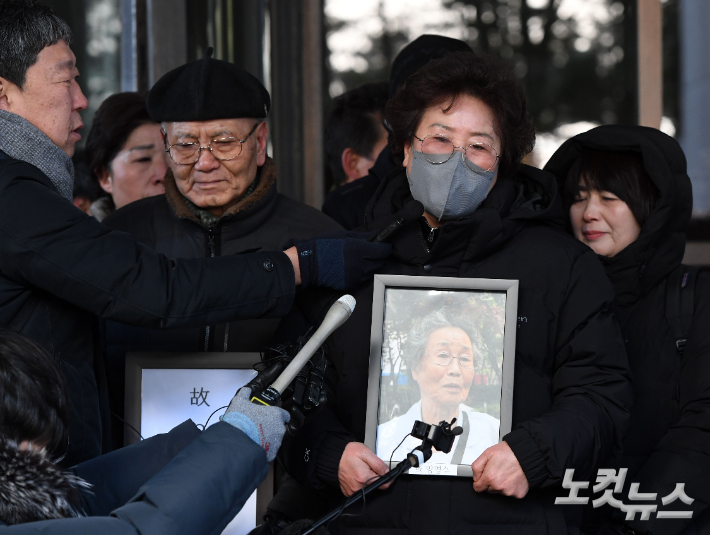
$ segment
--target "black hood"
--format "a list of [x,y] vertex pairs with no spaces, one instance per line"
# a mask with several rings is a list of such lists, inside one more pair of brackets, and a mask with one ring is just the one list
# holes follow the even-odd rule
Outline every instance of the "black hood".
[[612,258],[600,257],[614,287],[617,303],[622,306],[628,306],[643,296],[682,262],[685,248],[685,232],[690,220],[692,209],[692,190],[684,154],[679,144],[672,138],[656,129],[638,126],[610,125],[598,127],[568,140],[554,154],[544,169],[556,176],[559,189],[562,193],[567,174],[583,149],[635,152],[640,154],[646,171],[658,190],[659,197],[637,240]]
[[[564,214],[561,200],[554,176],[535,168],[521,164],[512,178],[499,179],[481,206],[470,217],[444,223],[438,245],[428,254],[422,247],[418,223],[413,223],[405,227],[393,240],[393,257],[400,261],[411,264],[423,264],[444,251],[465,250],[461,262],[474,261],[485,256],[503,244],[525,226],[532,222],[550,225],[563,230]],[[385,178],[369,203],[365,218],[365,225],[368,230],[382,229],[394,220],[394,215],[410,201],[412,197],[404,168],[400,167]]]

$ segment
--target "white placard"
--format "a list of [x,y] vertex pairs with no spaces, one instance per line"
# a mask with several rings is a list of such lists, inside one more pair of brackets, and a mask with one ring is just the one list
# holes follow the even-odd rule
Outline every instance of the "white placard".
[[[194,423],[202,425],[210,418],[208,426],[217,422],[238,389],[256,376],[256,371],[245,369],[144,369],[142,373],[141,418],[141,435],[145,438],[161,433],[165,433],[186,420],[191,418]],[[249,498],[240,512],[224,530],[222,535],[246,535],[256,527],[256,490]]]

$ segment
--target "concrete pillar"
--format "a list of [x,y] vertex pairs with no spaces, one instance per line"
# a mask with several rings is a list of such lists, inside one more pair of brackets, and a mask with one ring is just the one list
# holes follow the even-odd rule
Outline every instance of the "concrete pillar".
[[323,101],[322,20],[323,0],[308,0],[296,1],[276,0],[269,4],[271,47],[271,94],[273,102],[271,116],[271,137],[274,149],[274,158],[278,173],[278,185],[280,192],[320,209],[324,198],[323,161]]
[[186,0],[146,0],[146,14],[148,65],[148,84],[150,88],[158,79],[171,70],[187,62],[187,37]]
[[652,127],[658,129],[661,123],[663,103],[662,48],[662,8],[660,0],[638,0],[637,8],[638,40],[638,107],[639,115],[638,120],[640,125]]
[[710,3],[706,0],[682,0],[680,4],[680,31],[681,83],[681,133],[680,140],[688,162],[688,173],[692,181],[694,201],[694,214],[697,218],[710,216],[710,33],[707,28],[710,21]]
[[323,131],[324,127],[323,114],[323,56],[322,29],[323,5],[321,0],[306,0],[303,4],[304,8],[303,17],[304,32],[303,47],[303,102],[304,114],[303,135],[307,142],[307,149],[304,158],[304,186],[303,199],[305,203],[320,209],[324,201],[324,174]]
[[146,92],[165,73],[187,62],[187,16],[186,0],[121,0],[121,20],[122,24],[121,47],[121,90]]
[[121,22],[122,26],[121,39],[121,91],[135,91],[144,92],[148,90],[147,61],[146,8],[146,0],[121,0]]

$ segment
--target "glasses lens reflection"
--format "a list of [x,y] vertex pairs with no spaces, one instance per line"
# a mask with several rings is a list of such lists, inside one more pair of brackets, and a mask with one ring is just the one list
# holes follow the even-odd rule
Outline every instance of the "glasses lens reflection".
[[441,352],[429,353],[425,355],[427,359],[440,366],[448,366],[454,359],[458,359],[460,367],[470,369],[474,369],[474,361],[472,356],[468,355],[461,355],[456,357],[449,353],[439,351]]
[[[475,143],[466,147],[464,162],[471,170],[478,170],[482,169],[488,171],[495,167],[498,158],[498,154],[492,146],[486,143]],[[435,164],[440,164],[449,160],[452,156],[456,148],[453,142],[445,136],[437,135],[429,135],[422,139],[422,151],[426,156],[428,161]],[[478,168],[473,167],[467,164],[472,164]]]
[[222,160],[228,160],[236,158],[241,154],[242,148],[242,144],[238,138],[220,138],[214,140],[206,147],[201,147],[196,143],[183,143],[173,144],[170,148],[169,152],[172,159],[179,164],[184,164],[193,163],[198,161],[201,150],[210,150],[215,158]]

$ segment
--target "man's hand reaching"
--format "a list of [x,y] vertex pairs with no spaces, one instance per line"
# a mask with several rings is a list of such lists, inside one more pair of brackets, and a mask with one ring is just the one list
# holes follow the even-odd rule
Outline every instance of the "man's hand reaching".
[[301,284],[304,288],[315,286],[337,290],[344,290],[354,288],[371,277],[380,270],[391,253],[392,248],[389,243],[369,241],[377,233],[337,232],[325,236],[295,242],[296,262],[294,260],[294,248],[290,247],[285,251],[294,266],[297,284]]

